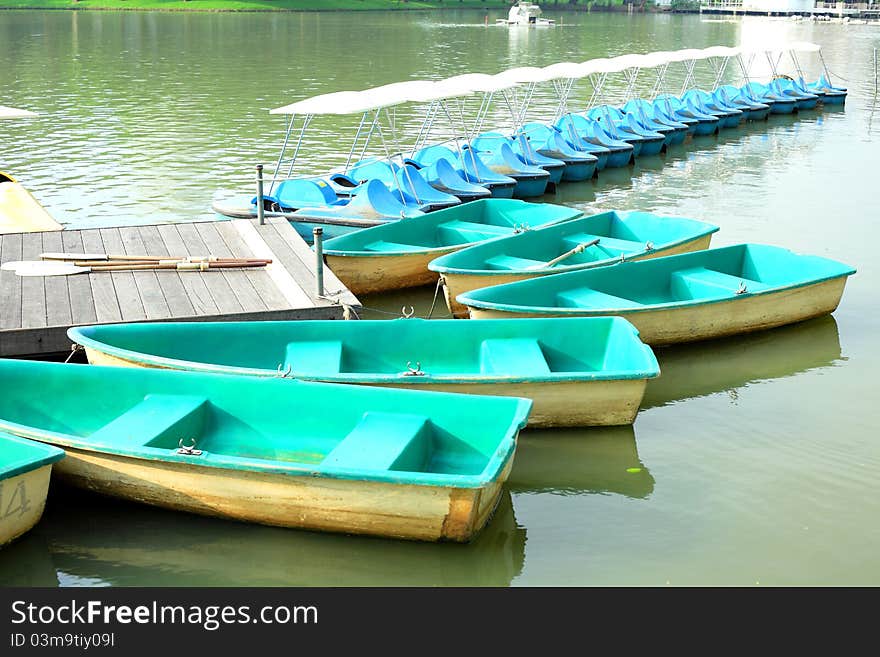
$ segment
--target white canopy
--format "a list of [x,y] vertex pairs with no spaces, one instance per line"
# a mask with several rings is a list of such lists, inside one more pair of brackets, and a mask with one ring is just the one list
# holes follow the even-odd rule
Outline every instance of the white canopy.
[[[675,62],[693,61],[713,57],[731,57],[742,54],[794,51],[803,52],[818,52],[822,47],[813,43],[800,41],[770,46],[714,46],[701,49],[685,49],[674,51],[660,51],[643,54],[628,54],[610,58],[598,58],[580,62],[560,62],[544,67],[519,67],[506,70],[494,75],[475,73],[458,75],[440,81],[414,80],[394,83],[361,91],[344,91],[319,95],[282,107],[271,110],[270,114],[349,114],[360,113],[408,102],[426,102],[469,95],[475,92],[489,93],[511,88],[521,84],[545,82],[557,79],[578,79],[597,73],[613,73],[632,68],[651,68]],[[35,116],[33,113],[0,106],[0,119]]]
[[736,47],[718,46],[712,46],[714,47],[709,47],[702,50],[704,57],[732,57],[738,55],[740,52],[740,48]]
[[26,110],[3,106],[0,106],[0,119],[34,118],[38,116],[36,113]]
[[544,67],[545,74],[551,79],[579,79],[585,77],[590,74],[583,63],[569,62],[560,62]]
[[627,54],[609,59],[601,72],[620,72],[632,68],[643,68],[650,59],[646,59],[644,54]]
[[704,55],[702,50],[696,49],[682,49],[684,50],[673,51],[669,53],[668,62],[677,62],[690,61],[700,59],[705,59],[707,55]]
[[269,114],[283,114],[287,115],[302,114],[314,115],[331,114],[340,115],[356,113],[362,113],[371,109],[369,99],[364,98],[359,91],[342,91],[323,94],[302,100],[283,107],[272,109]]
[[271,110],[270,114],[283,114],[334,115],[357,114],[409,102],[427,102],[443,98],[449,98],[467,95],[473,91],[448,85],[444,81],[412,80],[384,85],[360,91],[343,91],[319,95],[282,107]]
[[499,73],[494,76],[505,81],[511,81],[517,83],[532,83],[545,82],[554,79],[554,75],[539,67],[519,67],[506,70]]
[[447,78],[436,83],[443,86],[453,92],[457,90],[464,94],[473,92],[492,93],[508,89],[517,86],[517,82],[494,75],[479,73],[469,73]]

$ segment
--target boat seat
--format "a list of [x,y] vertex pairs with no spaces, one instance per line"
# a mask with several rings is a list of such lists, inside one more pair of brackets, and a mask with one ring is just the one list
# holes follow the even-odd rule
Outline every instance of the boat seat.
[[575,308],[582,308],[590,310],[597,309],[615,309],[638,308],[643,307],[644,304],[624,298],[612,295],[587,287],[581,287],[557,293],[557,302],[560,307]]
[[341,372],[343,349],[342,341],[309,341],[291,342],[286,345],[285,356],[281,370],[285,370],[290,367],[292,377],[298,374],[337,374]]
[[398,243],[379,240],[365,245],[364,247],[364,251],[384,252],[424,252],[428,247],[417,245]]
[[429,418],[421,415],[383,412],[366,412],[360,421],[347,435],[322,461],[322,465],[361,470],[391,470],[423,473],[432,455],[432,440],[433,432]]
[[541,261],[505,255],[498,255],[486,260],[486,264],[490,269],[497,270],[511,270],[515,271],[527,269],[534,269],[546,267],[546,261]]
[[595,239],[599,239],[597,246],[613,252],[621,253],[634,253],[644,251],[646,243],[632,240],[628,240],[584,233],[570,234],[562,239],[571,249],[581,244]]
[[187,445],[201,436],[203,432],[208,402],[207,398],[199,396],[164,394],[148,394],[143,400],[90,435],[89,440],[95,444],[110,443],[122,438],[135,444],[159,447],[176,448],[181,438]]
[[442,239],[451,243],[473,242],[491,238],[492,237],[511,234],[513,229],[508,227],[456,220],[445,222],[437,226],[438,236]]
[[538,341],[533,338],[504,338],[483,340],[481,344],[480,363],[481,373],[491,373],[521,375],[533,375],[550,374],[551,370]]
[[730,275],[703,267],[692,268],[673,272],[670,278],[670,289],[676,299],[722,298],[735,295],[741,285],[745,285],[747,292],[753,292],[768,289],[768,286],[757,281]]

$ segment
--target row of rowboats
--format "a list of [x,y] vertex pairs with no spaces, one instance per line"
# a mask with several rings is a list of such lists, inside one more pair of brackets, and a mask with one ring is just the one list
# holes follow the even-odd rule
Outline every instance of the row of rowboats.
[[[69,337],[86,351],[89,365],[0,360],[0,546],[36,524],[43,510],[50,473],[87,490],[176,510],[268,525],[419,540],[468,542],[485,527],[502,497],[522,428],[632,425],[649,381],[661,374],[652,347],[738,335],[830,314],[837,308],[853,268],[836,261],[757,243],[708,248],[719,227],[685,217],[610,211],[589,216],[570,208],[510,198],[540,196],[552,182],[587,180],[603,168],[621,166],[697,135],[845,99],[846,91],[822,77],[814,83],[777,76],[765,84],[717,85],[711,91],[693,90],[562,113],[553,124],[515,122],[513,133],[488,131],[453,149],[439,143],[414,150],[406,160],[367,158],[325,179],[288,179],[250,203],[246,213],[279,212],[308,234],[313,224],[337,227],[322,246],[326,263],[355,294],[366,294],[436,283],[454,320],[124,323],[70,328]],[[353,106],[369,111],[386,106],[358,97]],[[591,64],[590,76],[627,69]],[[443,99],[434,85],[424,98]],[[669,65],[667,56],[650,65]]]

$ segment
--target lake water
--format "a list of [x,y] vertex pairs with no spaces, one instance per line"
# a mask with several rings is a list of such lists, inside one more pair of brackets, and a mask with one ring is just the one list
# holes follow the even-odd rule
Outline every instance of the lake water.
[[[482,12],[326,14],[193,14],[0,11],[0,104],[37,110],[40,120],[0,124],[0,169],[15,174],[58,219],[70,227],[210,219],[212,198],[250,189],[254,164],[275,160],[285,124],[268,110],[314,94],[401,81],[638,52],[778,40],[808,40],[821,44],[829,67],[851,90],[845,109],[806,112],[696,140],[625,170],[603,171],[597,181],[564,185],[543,200],[585,209],[637,209],[702,219],[721,226],[713,245],[757,241],[842,260],[856,267],[838,310],[830,317],[742,338],[657,350],[663,375],[651,384],[634,427],[523,433],[507,490],[492,525],[471,545],[428,545],[266,528],[179,514],[55,489],[43,520],[29,535],[0,552],[0,583],[82,585],[876,585],[880,584],[880,426],[877,397],[880,266],[876,164],[879,129],[872,53],[880,44],[880,25],[817,24],[769,18],[705,19],[697,15],[649,16],[562,14],[562,26],[543,30],[484,28]],[[320,170],[343,162],[354,128],[343,120],[316,123],[300,170]],[[431,307],[431,288],[362,299],[374,317],[412,305],[421,316]],[[401,114],[400,125],[410,129],[417,114]],[[537,100],[541,112],[550,103],[546,90]],[[682,72],[669,70],[674,91]]]

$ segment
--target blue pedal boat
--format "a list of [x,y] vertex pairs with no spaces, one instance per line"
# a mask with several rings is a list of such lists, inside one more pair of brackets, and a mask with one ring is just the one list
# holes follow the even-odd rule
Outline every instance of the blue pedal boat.
[[748,121],[755,121],[766,120],[771,112],[771,105],[753,100],[744,93],[743,90],[733,85],[722,85],[715,90],[713,94],[726,104],[741,110],[744,114],[744,118]]
[[608,151],[607,168],[618,168],[626,166],[634,160],[634,146],[626,141],[618,140],[608,135],[599,123],[580,114],[570,113],[559,118],[555,125],[563,134],[569,134],[578,139],[580,143],[590,144]]
[[425,147],[413,154],[411,160],[421,167],[429,166],[442,159],[447,161],[463,179],[470,183],[484,187],[490,191],[493,198],[512,198],[517,181],[512,177],[492,171],[481,157],[472,149],[462,149],[460,154],[446,146],[437,144]]
[[705,113],[719,117],[720,128],[733,128],[739,126],[743,118],[744,112],[740,109],[734,107],[723,102],[716,96],[706,91],[699,89],[690,89],[683,94],[682,98],[688,103]]
[[744,85],[743,90],[747,93],[749,97],[763,103],[769,104],[771,108],[771,114],[790,114],[797,110],[797,99],[789,96],[777,93],[772,87],[753,81]]
[[778,77],[771,81],[770,86],[777,94],[796,99],[798,111],[808,109],[814,109],[817,105],[822,94],[809,92],[802,89],[790,78]]
[[286,216],[297,231],[307,242],[312,242],[313,228],[321,226],[324,230],[324,236],[328,239],[364,228],[406,218],[421,216],[426,213],[406,205],[379,180],[374,179],[363,184],[347,203],[338,205],[304,207]]
[[492,197],[492,193],[488,188],[470,182],[463,177],[463,173],[458,170],[447,159],[439,159],[426,167],[422,166],[410,159],[406,159],[406,165],[414,168],[420,172],[425,180],[435,189],[455,196],[464,203]]
[[486,152],[476,145],[468,145],[463,148],[463,156],[466,160],[470,158],[470,153],[476,151],[487,167],[495,173],[508,176],[516,181],[512,197],[519,198],[530,198],[540,196],[544,194],[550,181],[550,173],[546,170],[539,166],[534,166],[523,161],[513,150],[510,144],[492,139],[486,139],[480,143],[484,146],[488,146],[490,142],[494,142],[494,149]]
[[634,99],[629,101],[622,107],[622,111],[629,117],[647,130],[651,130],[664,135],[664,147],[674,146],[683,143],[688,133],[688,127],[685,123],[672,120],[663,116],[659,116],[655,107],[649,102],[643,99]]
[[807,89],[815,93],[819,91],[823,92],[823,103],[830,105],[844,104],[848,92],[846,87],[837,86],[832,84],[824,74],[815,81],[806,85]]
[[506,144],[520,161],[528,165],[542,168],[549,174],[548,187],[554,186],[561,181],[566,166],[564,161],[543,155],[532,147],[525,135],[520,135],[516,138],[506,136],[499,132],[492,131],[483,133],[472,141],[472,147],[481,152],[494,152],[500,149],[502,143]]
[[461,203],[461,199],[454,195],[434,188],[414,166],[406,164],[402,166],[390,161],[377,158],[370,158],[358,162],[351,167],[347,173],[350,178],[360,181],[375,179],[381,180],[389,189],[393,193],[402,193],[409,203],[424,212],[428,212],[456,205]]
[[720,122],[718,117],[701,111],[677,97],[669,94],[664,94],[657,97],[654,102],[655,106],[660,107],[665,106],[667,112],[678,120],[696,120],[697,124],[690,124],[693,128],[693,135],[698,136],[706,136],[714,134],[719,130]]
[[566,170],[563,175],[563,179],[567,181],[577,181],[586,180],[596,176],[599,171],[605,168],[610,153],[608,149],[584,142],[575,133],[573,141],[556,127],[544,123],[533,122],[523,125],[523,133],[542,154],[562,160],[566,163]]
[[594,119],[602,126],[606,133],[617,139],[624,141],[633,145],[634,149],[634,156],[650,156],[659,154],[665,144],[665,134],[645,129],[632,119],[635,117],[628,117],[621,109],[608,105],[593,108],[587,113],[588,117]]

